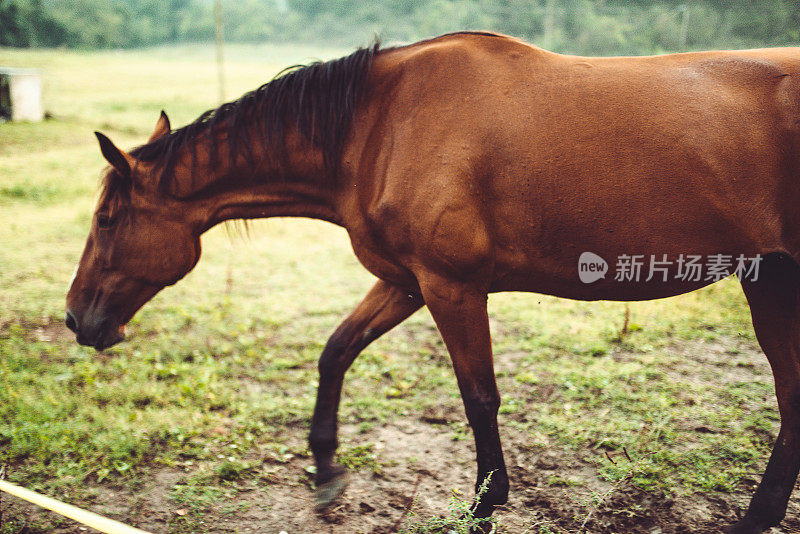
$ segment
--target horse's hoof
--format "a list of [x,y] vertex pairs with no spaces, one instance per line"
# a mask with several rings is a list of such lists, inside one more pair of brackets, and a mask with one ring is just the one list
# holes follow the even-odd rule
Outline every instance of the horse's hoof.
[[744,518],[738,522],[724,529],[724,534],[761,534],[765,531],[767,527],[763,527],[755,522],[746,518]]
[[348,484],[348,480],[347,473],[343,471],[342,473],[338,474],[332,479],[316,487],[314,510],[317,513],[322,513],[329,509],[332,504],[343,494]]

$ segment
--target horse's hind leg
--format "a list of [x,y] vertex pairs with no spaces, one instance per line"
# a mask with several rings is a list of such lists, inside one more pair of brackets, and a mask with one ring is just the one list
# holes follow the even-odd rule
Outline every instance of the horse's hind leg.
[[421,307],[423,303],[421,298],[380,280],[350,315],[344,320],[327,342],[319,361],[319,383],[316,403],[311,425],[309,440],[317,469],[316,479],[317,489],[315,509],[321,511],[328,507],[342,492],[346,485],[344,468],[334,463],[333,458],[337,445],[337,415],[344,375],[359,353],[373,341],[400,323]]
[[787,504],[800,469],[800,267],[791,259],[784,256],[767,256],[762,262],[758,281],[741,281],[750,306],[757,338],[770,363],[774,375],[776,392],[781,418],[781,427],[765,472],[743,519],[725,531],[731,534],[744,534],[759,533],[767,528],[778,525],[785,515]]

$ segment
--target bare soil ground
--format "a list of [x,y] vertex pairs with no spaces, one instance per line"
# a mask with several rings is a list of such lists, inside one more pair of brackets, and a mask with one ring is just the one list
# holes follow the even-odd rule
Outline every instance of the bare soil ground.
[[[89,497],[79,505],[151,532],[376,533],[402,532],[414,517],[446,516],[451,498],[471,499],[474,470],[474,448],[470,435],[453,429],[464,420],[459,406],[443,399],[441,406],[418,414],[399,414],[396,419],[365,431],[348,424],[341,429],[342,442],[373,444],[374,466],[351,472],[349,486],[339,504],[323,516],[312,512],[313,491],[308,470],[312,460],[303,454],[278,457],[267,449],[252,451],[257,476],[231,483],[230,494],[201,509],[181,505],[170,494],[195,466],[153,466],[135,486],[98,485],[87,490]],[[501,417],[502,434],[511,481],[511,496],[507,505],[498,510],[499,532],[518,533],[565,532],[670,534],[675,533],[716,533],[743,513],[759,475],[745,478],[735,492],[681,495],[642,491],[626,481],[613,484],[599,477],[593,457],[604,452],[596,450],[577,451],[557,445],[531,447],[529,432],[514,430],[515,413]],[[718,365],[719,380],[770,379],[768,364],[754,345],[732,356],[724,344],[698,341],[679,344],[671,349],[703,365]],[[48,513],[4,495],[0,508],[6,517],[30,515],[31,526],[21,525],[19,534],[41,532],[32,520]],[[797,490],[781,527],[772,530],[772,534],[800,532],[800,504]],[[308,429],[289,426],[275,439],[301,450]],[[67,521],[50,531],[59,534],[87,532],[85,528]],[[498,369],[515,365],[515,355],[498,355]],[[622,350],[616,358],[630,357]],[[741,366],[741,361],[760,362]],[[701,433],[715,430],[698,428]]]

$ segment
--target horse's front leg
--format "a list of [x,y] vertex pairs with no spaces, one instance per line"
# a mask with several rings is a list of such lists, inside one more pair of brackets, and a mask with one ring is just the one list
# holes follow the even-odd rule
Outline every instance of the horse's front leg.
[[373,341],[400,323],[421,307],[423,303],[421,298],[382,281],[378,281],[358,306],[343,322],[329,339],[319,361],[319,384],[309,439],[317,470],[316,477],[317,490],[315,507],[316,511],[324,511],[344,491],[346,484],[345,469],[333,461],[338,442],[337,437],[337,415],[344,375],[359,353]]
[[495,380],[487,307],[487,293],[468,285],[436,277],[430,277],[421,284],[424,299],[442,336],[452,360],[468,421],[473,430],[478,467],[476,493],[489,475],[488,488],[474,504],[473,511],[476,517],[489,517],[497,506],[507,502],[509,483],[500,442],[497,420],[500,399]]
[[756,336],[770,363],[774,374],[776,392],[781,418],[781,427],[765,472],[743,519],[725,531],[730,534],[757,534],[780,523],[785,514],[788,502],[800,469],[800,267],[789,257],[769,256],[764,259],[758,281],[743,280],[742,284],[750,306]]

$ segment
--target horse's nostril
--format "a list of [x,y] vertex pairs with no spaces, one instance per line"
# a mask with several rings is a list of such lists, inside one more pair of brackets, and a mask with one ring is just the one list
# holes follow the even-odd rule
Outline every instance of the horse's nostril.
[[75,333],[79,332],[78,331],[78,327],[77,322],[75,318],[72,313],[68,310],[66,313],[65,323],[68,328]]

